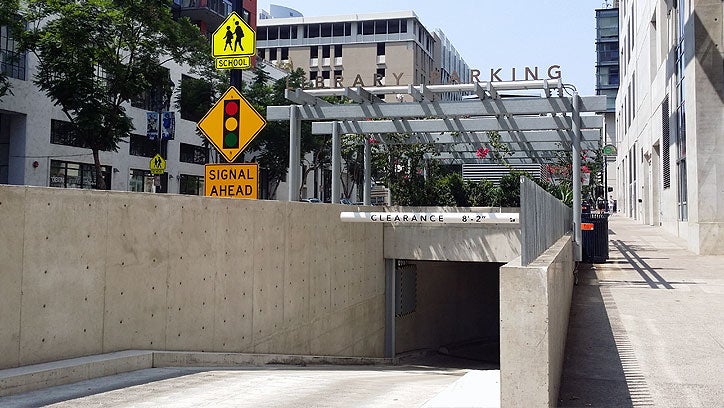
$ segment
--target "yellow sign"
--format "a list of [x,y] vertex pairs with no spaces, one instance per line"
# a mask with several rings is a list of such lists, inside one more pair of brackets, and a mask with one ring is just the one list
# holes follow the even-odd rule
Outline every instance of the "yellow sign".
[[258,199],[258,164],[254,163],[243,163],[241,164],[209,164],[205,165],[205,196],[214,197],[238,198],[247,199]]
[[156,154],[150,161],[149,167],[152,174],[164,174],[166,167],[166,162],[164,158],[160,154]]
[[251,56],[255,55],[256,51],[256,35],[254,31],[236,12],[232,12],[217,29],[212,36],[212,54],[216,61],[215,65],[217,69],[245,69],[251,67]]
[[197,126],[211,143],[228,162],[233,162],[264,127],[267,122],[232,85],[199,122]]

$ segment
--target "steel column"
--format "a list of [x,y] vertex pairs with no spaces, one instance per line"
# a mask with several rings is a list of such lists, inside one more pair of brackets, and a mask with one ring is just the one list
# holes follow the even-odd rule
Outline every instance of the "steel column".
[[363,205],[371,205],[371,191],[372,187],[371,170],[371,145],[369,139],[365,138],[364,145],[364,186]]
[[301,119],[299,113],[299,106],[295,105],[290,105],[290,139],[288,179],[288,185],[289,201],[296,201],[300,198],[301,172],[301,145]]
[[334,203],[339,203],[341,196],[341,139],[339,131],[339,126],[337,122],[333,122],[332,127],[332,176],[331,195],[332,193],[331,202]]
[[580,123],[581,121],[579,107],[579,95],[574,91],[572,105],[572,139],[573,195],[573,224],[575,243],[574,249],[575,251],[575,261],[582,261],[582,242],[581,219],[582,205],[581,185],[581,134]]

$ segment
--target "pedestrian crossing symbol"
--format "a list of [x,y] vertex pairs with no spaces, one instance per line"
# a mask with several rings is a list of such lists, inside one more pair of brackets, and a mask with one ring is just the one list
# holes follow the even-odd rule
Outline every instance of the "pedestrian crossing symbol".
[[164,174],[166,167],[166,162],[164,158],[160,154],[156,154],[150,161],[149,167],[152,174],[156,175],[157,174]]
[[224,69],[246,69],[251,67],[251,56],[255,55],[256,51],[256,35],[254,31],[236,12],[232,12],[218,28],[214,33],[212,39],[212,54],[215,60],[215,66],[217,70]]

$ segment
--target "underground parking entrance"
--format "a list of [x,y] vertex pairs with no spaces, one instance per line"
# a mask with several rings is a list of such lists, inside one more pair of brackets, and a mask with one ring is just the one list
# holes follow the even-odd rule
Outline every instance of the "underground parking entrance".
[[503,263],[481,262],[460,262],[405,260],[395,260],[395,330],[394,334],[395,356],[401,364],[420,365],[444,368],[456,368],[486,370],[496,370],[500,369],[499,271]]

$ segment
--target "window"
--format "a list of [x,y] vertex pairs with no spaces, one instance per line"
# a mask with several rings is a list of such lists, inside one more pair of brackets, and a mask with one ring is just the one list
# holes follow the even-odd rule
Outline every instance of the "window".
[[257,27],[256,34],[257,40],[259,41],[263,41],[267,40],[268,36],[267,35],[267,27]]
[[57,120],[51,120],[51,126],[50,143],[54,144],[85,148],[86,147],[81,141],[77,139],[73,133],[73,128],[71,123],[69,122]]
[[279,38],[279,27],[268,27],[267,40],[278,40]]
[[279,30],[279,38],[282,39],[290,39],[291,37],[291,27],[289,26],[281,26]]
[[179,174],[179,193],[189,195],[204,195],[204,177],[202,176]]
[[[93,164],[78,163],[54,160],[51,160],[50,173],[50,178],[49,187],[93,189],[96,188],[96,176],[95,169]],[[109,166],[101,166],[101,172],[106,184],[106,189],[110,189],[111,183],[111,170]]]
[[333,25],[332,32],[332,36],[336,37],[340,37],[347,36],[351,35],[351,23],[334,23]]
[[374,33],[374,22],[370,21],[366,21],[362,22],[362,34],[365,35],[373,35]]
[[407,33],[407,21],[405,20],[401,20],[400,32],[403,33]]
[[316,58],[318,58],[318,47],[316,46],[311,46],[310,49],[310,57],[311,59]]
[[332,26],[334,26],[330,23],[324,23],[326,24],[321,24],[321,29],[320,27],[321,32],[320,36],[328,38],[328,37],[332,37]]
[[330,58],[330,46],[328,45],[323,45],[322,48],[322,58]]
[[214,101],[214,96],[212,84],[202,79],[197,79],[186,75],[182,75],[178,104],[181,118],[195,122],[200,121],[212,106]]
[[670,129],[669,120],[670,122],[669,113],[669,96],[667,95],[662,103],[661,109],[662,115],[662,137],[661,141],[663,176],[663,188],[666,189],[670,188]]
[[269,59],[270,61],[274,61],[277,60],[278,53],[277,52],[277,48],[270,48],[269,51]]
[[289,49],[288,47],[284,47],[282,48],[281,49],[281,60],[288,60],[289,58]]
[[678,185],[678,220],[683,221],[688,221],[688,210],[687,197],[688,193],[687,178],[687,168],[686,157],[687,153],[686,136],[685,90],[685,69],[686,65],[685,56],[685,25],[686,17],[685,8],[683,2],[679,2],[677,11],[678,19],[678,43],[676,47],[676,60],[675,64],[677,101],[676,116],[677,171]]
[[375,34],[387,34],[387,21],[385,20],[380,20],[375,22]]
[[257,50],[257,54],[258,58],[262,59],[266,59],[265,50],[264,48],[258,48]]
[[191,145],[192,144],[180,143],[180,155],[179,160],[180,162],[197,164],[202,165],[208,163],[208,149],[201,146]]
[[306,38],[316,38],[320,37],[320,25],[318,24],[311,24],[306,26]]
[[341,44],[338,44],[334,46],[334,54],[336,58],[342,57],[343,55],[343,48]]
[[388,21],[388,33],[391,34],[395,34],[399,33],[400,29],[400,20],[394,19]]
[[141,135],[131,134],[129,142],[129,154],[135,156],[147,157],[152,158],[159,150],[159,145],[157,141],[151,140],[147,137]]
[[377,55],[380,56],[385,55],[385,43],[377,43]]
[[155,178],[153,175],[151,175],[149,170],[133,169],[129,169],[129,178],[128,191],[137,192],[154,192]]
[[18,51],[18,46],[16,42],[11,36],[7,26],[0,26],[0,71],[2,72],[8,77],[22,80],[26,80],[26,53]]
[[330,71],[326,70],[325,70],[323,71],[322,72],[322,78],[325,79],[330,79]]

